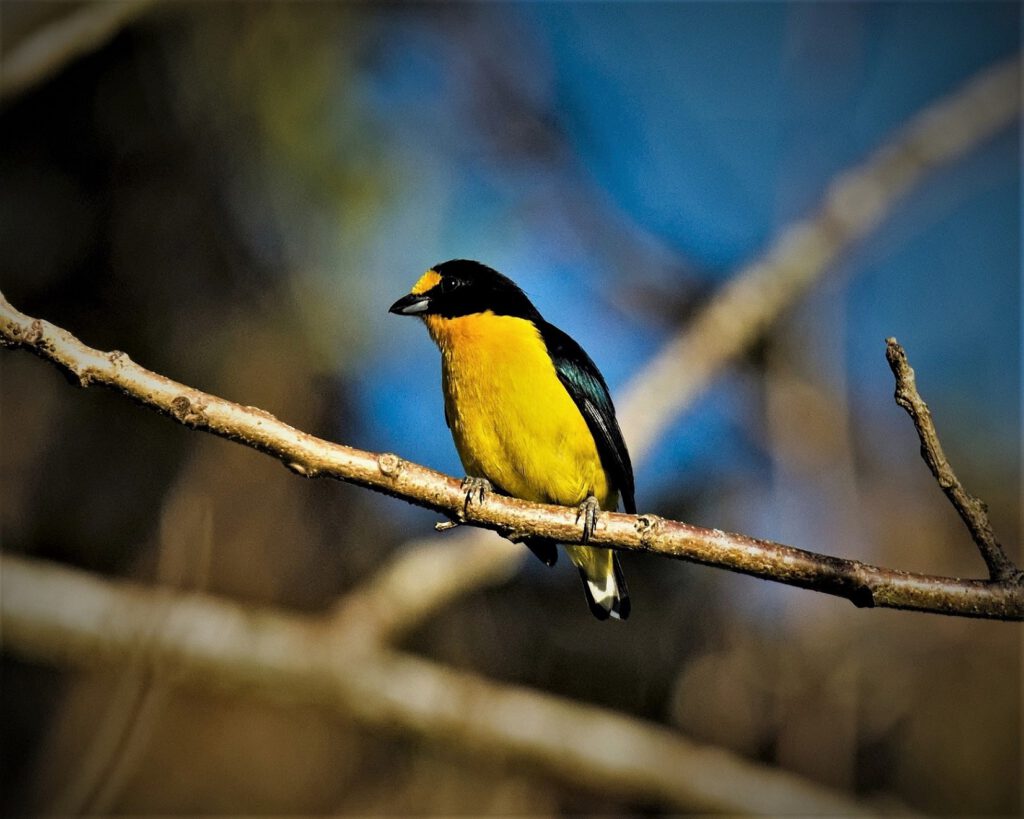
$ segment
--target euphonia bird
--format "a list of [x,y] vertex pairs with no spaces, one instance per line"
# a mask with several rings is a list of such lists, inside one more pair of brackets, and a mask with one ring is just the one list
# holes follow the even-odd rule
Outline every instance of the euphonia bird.
[[[507,277],[479,262],[457,258],[432,267],[415,283],[409,294],[393,303],[389,312],[421,317],[441,354],[445,417],[466,474],[467,502],[491,489],[530,501],[578,507],[583,518],[583,542],[591,536],[598,509],[616,511],[620,497],[627,512],[636,513],[632,467],[605,380],[592,360],[571,337],[545,320],[523,291]],[[614,551],[582,545],[565,545],[567,553],[580,572],[591,611],[598,619],[626,619],[630,610],[628,592]],[[546,565],[553,566],[557,558],[557,543],[532,537],[525,542]]]

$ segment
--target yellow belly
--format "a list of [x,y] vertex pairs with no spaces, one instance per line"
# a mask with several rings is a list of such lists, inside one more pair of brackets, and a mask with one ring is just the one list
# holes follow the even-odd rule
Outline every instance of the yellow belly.
[[528,500],[574,506],[593,493],[603,508],[614,509],[618,498],[608,485],[592,434],[570,395],[560,382],[537,329],[524,319],[486,313],[447,319],[428,315],[426,324],[442,353],[442,376],[446,410],[454,440],[466,473],[487,479],[507,493]]

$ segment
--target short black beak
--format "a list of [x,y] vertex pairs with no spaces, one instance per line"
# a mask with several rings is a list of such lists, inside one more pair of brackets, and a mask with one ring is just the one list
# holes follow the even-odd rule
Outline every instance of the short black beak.
[[427,295],[410,293],[396,301],[389,309],[390,313],[402,315],[413,315],[423,313],[427,311],[430,305],[430,300]]

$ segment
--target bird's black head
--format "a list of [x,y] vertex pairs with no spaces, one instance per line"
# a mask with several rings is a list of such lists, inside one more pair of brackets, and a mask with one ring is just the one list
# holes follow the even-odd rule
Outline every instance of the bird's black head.
[[533,320],[539,319],[538,312],[523,291],[512,281],[495,270],[476,261],[457,259],[438,264],[427,271],[416,283],[409,294],[395,302],[390,308],[390,312],[403,315],[436,316],[451,318],[489,311],[497,315],[507,315]]

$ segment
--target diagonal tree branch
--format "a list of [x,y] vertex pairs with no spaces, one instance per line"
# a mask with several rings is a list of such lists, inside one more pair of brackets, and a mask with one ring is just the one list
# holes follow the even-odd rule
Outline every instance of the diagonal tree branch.
[[557,779],[626,798],[652,799],[685,811],[780,815],[848,815],[872,813],[867,807],[799,777],[744,760],[722,750],[698,745],[665,728],[598,708],[517,687],[493,683],[469,673],[448,669],[406,654],[351,641],[334,618],[300,616],[271,609],[255,609],[205,594],[157,593],[145,586],[102,579],[81,571],[4,554],[1,561],[0,611],[4,628],[4,648],[29,659],[88,668],[119,666],[137,657],[168,683],[261,696],[279,702],[317,705],[351,717],[364,724],[405,731],[450,744],[464,752],[488,754],[526,764]]
[[734,274],[686,328],[674,338],[630,381],[618,406],[621,423],[634,460],[643,457],[669,423],[707,387],[714,375],[748,348],[852,246],[870,232],[892,209],[898,200],[931,172],[960,158],[1018,118],[1021,110],[1020,79],[1022,60],[1018,54],[980,72],[950,94],[916,114],[861,163],[834,179],[814,213],[783,230],[758,260]]
[[472,591],[507,581],[516,573],[522,562],[524,549],[480,529],[460,529],[444,538],[417,539],[407,542],[391,560],[387,567],[345,595],[335,606],[336,627],[369,643],[394,643],[456,599]]
[[939,440],[929,408],[917,391],[915,373],[909,363],[904,349],[894,337],[886,340],[886,356],[896,380],[895,400],[907,412],[914,424],[921,442],[921,454],[939,485],[966,525],[988,568],[992,581],[1022,582],[1024,576],[1009,558],[996,537],[988,516],[986,504],[965,489],[947,459]]
[[[246,407],[189,387],[139,366],[121,352],[104,353],[86,346],[67,331],[16,311],[0,294],[0,339],[6,346],[23,347],[61,367],[81,385],[99,384],[119,391],[143,405],[170,416],[187,426],[233,440],[278,458],[300,475],[330,477],[363,486],[489,529],[545,537],[564,543],[581,543],[576,510],[533,503],[492,494],[483,502],[467,506],[460,481],[393,455],[372,453],[322,440],[287,425],[262,409]],[[849,599],[859,606],[879,606],[964,616],[1024,620],[1024,585],[1010,581],[970,580],[908,573],[807,551],[738,534],[704,529],[650,515],[602,513],[590,542],[599,546],[646,551],[701,563]]]
[[52,22],[47,23],[10,49],[0,60],[0,102],[6,102],[56,74],[74,59],[89,53],[109,41],[123,28],[153,4],[154,0],[100,0],[71,7]]

